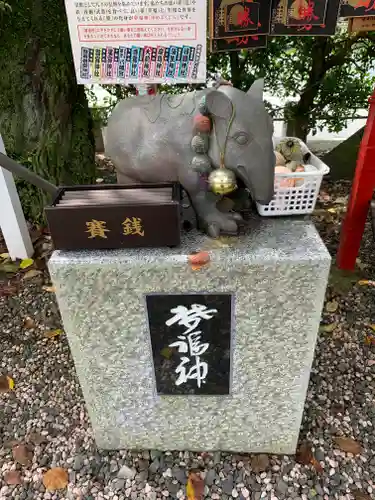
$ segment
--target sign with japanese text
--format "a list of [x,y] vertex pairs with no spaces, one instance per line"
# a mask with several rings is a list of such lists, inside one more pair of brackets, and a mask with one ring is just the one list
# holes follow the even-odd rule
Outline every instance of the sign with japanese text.
[[349,32],[360,32],[375,31],[375,17],[357,17],[349,19]]
[[267,46],[267,35],[262,35],[250,36],[239,36],[231,38],[227,38],[213,39],[210,40],[210,51],[214,53],[217,52],[221,52],[236,51],[244,49],[250,49],[263,48]]
[[300,36],[307,35],[323,36],[334,35],[336,29],[340,0],[273,0],[271,31],[271,35],[296,35]]
[[[375,16],[375,0],[342,0],[341,4],[340,13],[340,17],[347,17],[351,18],[356,17],[364,17]],[[362,31],[361,29],[357,31]]]
[[161,395],[217,395],[230,394],[231,351],[231,339],[233,304],[233,294],[219,293],[217,294],[151,294],[146,296],[146,303],[149,325],[156,382],[157,393]]
[[115,84],[160,83],[189,83],[206,82],[206,17],[201,14],[206,11],[206,0],[70,0],[65,0],[67,14],[77,80],[80,84],[99,83]]
[[269,33],[271,13],[271,0],[246,1],[240,0],[209,0],[210,4],[210,37],[214,39],[253,36]]

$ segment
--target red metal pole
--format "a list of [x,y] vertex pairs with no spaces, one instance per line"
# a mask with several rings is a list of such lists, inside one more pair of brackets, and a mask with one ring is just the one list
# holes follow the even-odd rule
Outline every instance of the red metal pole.
[[342,225],[339,248],[337,258],[337,267],[344,270],[354,270],[359,250],[369,209],[375,186],[375,89],[369,100],[370,107],[363,137],[361,142],[357,159],[356,169],[346,215]]

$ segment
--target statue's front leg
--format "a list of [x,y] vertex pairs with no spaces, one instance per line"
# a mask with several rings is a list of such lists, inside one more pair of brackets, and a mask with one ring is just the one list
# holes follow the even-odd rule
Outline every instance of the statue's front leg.
[[238,230],[237,221],[243,220],[240,214],[233,212],[224,213],[219,210],[216,205],[219,199],[219,197],[207,189],[199,174],[191,169],[180,176],[180,182],[189,195],[200,222],[202,222],[208,234],[212,237],[218,237],[220,233],[229,234],[236,234]]

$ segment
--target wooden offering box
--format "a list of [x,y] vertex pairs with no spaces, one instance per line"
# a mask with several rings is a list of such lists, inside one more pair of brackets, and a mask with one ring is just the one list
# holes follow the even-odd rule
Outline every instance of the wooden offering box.
[[125,185],[100,185],[64,187],[60,188],[51,206],[45,207],[45,212],[55,249],[71,250],[86,249],[98,249],[176,246],[180,244],[180,185],[176,183],[165,183],[161,184]]

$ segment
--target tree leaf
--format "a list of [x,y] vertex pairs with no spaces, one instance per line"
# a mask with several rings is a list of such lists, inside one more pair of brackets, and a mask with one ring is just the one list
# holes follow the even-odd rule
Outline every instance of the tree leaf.
[[58,467],[51,469],[44,474],[43,479],[43,483],[46,489],[50,491],[60,490],[66,488],[68,481],[68,473],[65,469]]
[[27,447],[25,444],[18,444],[12,448],[12,452],[14,460],[20,464],[23,465],[30,465],[32,461],[32,453]]
[[188,479],[186,493],[187,491],[187,500],[203,500],[204,490],[204,481],[199,473],[200,472],[190,472]]
[[196,253],[195,253],[188,256],[188,259],[191,265],[192,270],[198,270],[209,263],[210,261],[210,254],[206,251],[201,251]]
[[312,465],[319,474],[321,474],[325,471],[324,470],[322,466],[318,460],[313,456],[311,462]]
[[1,375],[0,378],[0,393],[5,393],[9,392],[14,389],[14,380],[10,377],[5,375]]
[[347,453],[350,453],[354,455],[357,455],[361,453],[362,449],[361,445],[358,442],[351,438],[345,437],[334,437],[333,440],[338,447],[343,451]]
[[26,318],[25,318],[23,326],[27,329],[32,329],[36,327],[36,323],[35,322],[32,318],[28,317]]
[[257,474],[266,471],[269,466],[269,460],[268,455],[264,454],[259,454],[261,455],[254,455],[251,459],[250,464],[253,471]]
[[35,269],[31,269],[25,273],[22,277],[23,280],[31,279],[42,274],[42,271]]
[[10,258],[10,257],[9,253],[4,253],[0,254],[0,259],[5,260],[9,258]]
[[9,470],[11,471],[6,471],[4,475],[4,479],[7,485],[18,485],[22,483],[20,472],[16,470]]
[[335,330],[339,323],[335,322],[334,323],[322,325],[320,326],[319,330],[324,333],[331,333]]
[[18,287],[12,284],[6,284],[0,283],[0,297],[3,296],[10,296],[16,294],[18,289],[16,288]]
[[17,263],[11,262],[5,262],[0,264],[0,270],[6,273],[17,273],[19,269],[19,267]]
[[338,308],[338,303],[334,298],[333,300],[326,303],[326,307],[325,308],[327,312],[332,313],[336,312]]
[[33,259],[29,258],[27,259],[23,259],[19,265],[20,270],[21,269],[25,269],[33,265],[34,261]]
[[375,286],[375,281],[369,280],[360,280],[359,282],[358,280],[358,285],[363,286]]
[[169,359],[171,358],[173,351],[169,346],[167,346],[163,348],[160,353],[164,358]]
[[355,500],[371,500],[371,497],[367,493],[359,491],[353,491],[351,492]]
[[55,293],[56,291],[56,287],[54,286],[43,286],[42,289],[47,292]]
[[364,344],[369,346],[374,345],[375,345],[375,336],[373,335],[366,335],[364,340]]
[[48,338],[54,338],[62,334],[63,333],[62,329],[57,329],[55,330],[49,331],[44,334],[45,337]]
[[310,443],[306,442],[303,442],[297,451],[296,456],[296,461],[301,464],[304,465],[309,465],[311,464],[314,457],[312,452],[312,448]]

